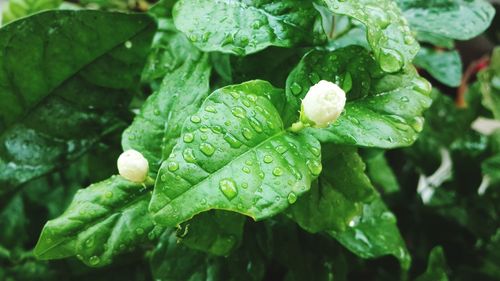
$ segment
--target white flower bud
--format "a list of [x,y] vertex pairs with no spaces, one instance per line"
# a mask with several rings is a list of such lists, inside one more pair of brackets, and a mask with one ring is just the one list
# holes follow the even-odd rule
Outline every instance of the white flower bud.
[[311,123],[312,126],[318,128],[323,128],[334,122],[341,114],[345,106],[346,100],[346,94],[337,84],[328,81],[322,80],[311,87],[302,102],[301,121],[304,123]]
[[145,181],[148,175],[149,167],[148,160],[139,152],[135,150],[127,150],[120,155],[117,161],[118,170],[120,175],[126,179],[134,182],[141,183]]

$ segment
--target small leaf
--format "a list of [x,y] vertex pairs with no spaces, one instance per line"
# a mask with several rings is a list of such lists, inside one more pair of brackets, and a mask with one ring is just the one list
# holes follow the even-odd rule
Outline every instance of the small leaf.
[[480,83],[481,91],[483,95],[483,105],[491,111],[493,112],[495,119],[500,119],[500,48],[496,48],[493,52],[489,68],[484,70],[479,73],[479,79]]
[[35,256],[40,259],[58,259],[76,255],[83,262],[89,266],[100,267],[111,263],[114,257],[127,251],[139,244],[155,238],[159,235],[161,228],[155,227],[147,209],[151,193],[140,185],[126,180],[119,176],[114,176],[109,179],[92,185],[85,189],[78,191],[68,209],[59,217],[48,222],[44,227],[34,251]]
[[353,1],[331,0],[323,0],[331,11],[336,14],[346,15],[359,21],[366,26],[367,39],[382,69],[387,72],[395,72],[409,65],[419,50],[418,42],[414,39],[407,22],[402,15],[402,13],[394,1],[390,0],[369,0]]
[[314,50],[305,55],[301,61],[288,77],[286,91],[288,101],[284,119],[288,125],[298,119],[301,101],[311,86],[321,80],[331,81],[341,86],[347,94],[347,102],[343,113],[335,123],[324,129],[307,128],[303,130],[316,137],[322,142],[369,147],[390,148],[412,145],[422,128],[423,124],[422,112],[431,105],[430,93],[431,87],[427,81],[419,77],[414,68],[410,67],[399,73],[393,74],[387,74],[383,73],[367,51],[360,47],[351,46],[330,52],[326,51]]
[[141,152],[148,160],[150,164],[151,170],[154,174],[158,170],[162,161],[167,158],[181,133],[181,126],[185,119],[199,109],[200,105],[209,93],[209,81],[211,70],[208,60],[208,55],[202,55],[198,57],[188,59],[183,65],[173,72],[165,76],[161,85],[158,91],[149,97],[143,105],[139,114],[135,118],[133,123],[124,131],[122,139],[122,146],[124,150],[133,149]]
[[426,48],[422,48],[415,59],[415,65],[424,69],[436,79],[447,86],[453,87],[457,87],[460,85],[462,77],[462,62],[459,53],[456,51],[439,51]]
[[239,246],[242,239],[245,217],[240,214],[216,210],[199,214],[189,221],[181,225],[181,229],[176,233],[180,241],[189,248],[202,251],[219,256],[226,256]]
[[383,152],[382,152],[368,159],[364,157],[367,167],[367,173],[374,186],[379,190],[383,191],[383,193],[388,194],[395,193],[401,190],[395,174],[393,170],[389,164]]
[[329,153],[323,156],[324,162],[324,167],[327,167],[331,170],[326,170],[313,185],[310,191],[299,199],[296,204],[292,205],[288,210],[290,215],[301,227],[310,232],[318,232],[328,230],[344,231],[355,217],[359,217],[362,213],[364,203],[369,202],[376,193],[368,178],[364,173],[365,165],[357,152],[356,148],[329,145],[323,149]]
[[495,14],[495,9],[491,4],[483,0],[441,0],[425,1],[403,0],[396,0],[403,11],[404,15],[409,22],[412,28],[419,32],[431,33],[436,35],[459,40],[468,40],[484,32],[489,26]]
[[277,3],[270,0],[259,1],[225,0],[218,1],[204,0],[180,0],[174,7],[173,16],[176,27],[184,33],[197,47],[206,52],[217,51],[239,55],[251,54],[270,46],[290,47],[308,38],[312,31],[315,18],[319,15],[314,8],[312,1],[308,0],[284,0]]
[[142,15],[111,13],[96,11],[49,11],[13,22],[0,29],[0,116],[0,195],[36,177],[43,175],[76,159],[104,135],[117,129],[120,125],[118,118],[119,113],[124,111],[137,85],[153,33],[154,25],[149,17]]
[[350,228],[343,232],[329,231],[328,233],[355,254],[363,258],[375,258],[387,255],[392,255],[398,259],[403,269],[408,270],[411,263],[411,257],[407,249],[396,224],[396,218],[394,214],[388,210],[380,197],[369,203],[364,206],[363,214],[359,221],[353,221]]
[[312,137],[305,134],[294,134],[286,132],[283,127],[282,121],[274,104],[282,104],[283,93],[264,81],[255,80],[238,85],[228,86],[215,91],[204,102],[198,112],[185,121],[182,131],[182,135],[169,158],[163,162],[158,174],[150,209],[157,223],[167,226],[175,226],[199,213],[213,209],[231,210],[259,220],[272,216],[282,211],[290,205],[287,199],[292,193],[298,197],[309,189],[311,181],[321,173],[320,152],[319,143]]
[[447,265],[443,249],[442,247],[436,247],[432,249],[432,250],[429,256],[427,268],[426,272],[414,280],[416,281],[449,281],[446,271]]

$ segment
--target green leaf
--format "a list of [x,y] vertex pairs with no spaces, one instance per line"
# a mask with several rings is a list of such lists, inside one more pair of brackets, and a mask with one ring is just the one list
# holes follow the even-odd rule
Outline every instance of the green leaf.
[[483,95],[483,105],[487,108],[492,111],[495,118],[500,120],[500,48],[496,48],[493,52],[490,65],[487,69],[480,72],[479,76],[481,91]]
[[201,52],[192,44],[190,42],[185,35],[176,29],[172,19],[162,18],[158,18],[158,24],[159,28],[154,37],[151,52],[149,53],[146,65],[142,74],[142,81],[147,82],[162,81],[167,74],[170,74],[180,67],[189,59],[195,59],[199,57]]
[[141,152],[148,159],[153,175],[158,170],[162,161],[169,156],[172,149],[181,133],[181,126],[185,119],[190,116],[199,109],[200,105],[209,93],[209,81],[211,70],[208,60],[208,55],[199,55],[201,56],[186,60],[183,65],[170,74],[166,75],[158,91],[149,97],[143,105],[139,114],[135,118],[131,126],[124,131],[122,139],[122,146],[124,150],[130,149],[134,149]]
[[312,181],[321,171],[319,143],[311,136],[304,134],[293,134],[285,131],[276,106],[284,103],[282,91],[275,88],[265,81],[256,80],[237,85],[228,86],[215,91],[205,101],[198,112],[183,124],[182,135],[169,158],[163,162],[158,175],[150,207],[156,222],[162,225],[175,226],[199,213],[213,209],[231,210],[259,220],[272,216],[284,210],[299,196],[308,190]]
[[354,222],[347,230],[342,232],[330,231],[328,233],[355,254],[363,258],[375,258],[387,255],[392,255],[398,259],[403,269],[408,270],[411,263],[411,257],[407,249],[396,224],[396,218],[394,214],[390,212],[380,197],[369,203],[364,206],[363,215],[359,218],[359,222]]
[[331,169],[325,171],[314,184],[310,191],[297,200],[297,203],[291,206],[288,210],[290,215],[301,227],[310,232],[317,232],[329,230],[344,231],[355,217],[359,217],[362,213],[364,203],[369,202],[376,193],[368,178],[364,173],[365,166],[355,147],[331,146],[324,147],[324,151],[328,151],[328,154],[323,156],[324,161],[323,166]]
[[3,6],[4,9],[0,18],[2,19],[2,23],[5,24],[19,18],[21,18],[43,10],[53,9],[58,8],[62,1],[63,0],[9,0],[6,5]]
[[400,191],[400,187],[395,174],[388,162],[383,152],[375,156],[371,157],[368,159],[364,158],[367,166],[367,173],[374,186],[379,190],[383,190],[383,192],[388,194],[393,193]]
[[124,110],[130,99],[132,92],[137,86],[154,27],[149,17],[142,15],[111,13],[92,11],[54,11],[41,13],[12,23],[0,29],[0,116],[0,178],[1,194],[33,178],[40,176],[77,158],[103,135],[115,130],[119,124],[117,118],[118,113]]
[[448,281],[447,273],[446,272],[447,265],[443,249],[442,247],[436,247],[432,249],[429,258],[426,272],[418,277],[415,281]]
[[335,123],[324,129],[307,128],[303,130],[324,142],[370,147],[391,148],[412,145],[423,126],[422,112],[431,105],[430,90],[430,84],[416,73],[415,69],[410,67],[399,73],[393,74],[384,74],[365,49],[356,46],[352,46],[330,52],[318,50],[314,50],[305,55],[301,61],[288,77],[286,91],[288,101],[284,119],[289,124],[297,120],[301,102],[310,87],[321,80],[331,81],[341,86],[347,94],[347,101],[344,112]]
[[436,79],[447,86],[453,87],[457,87],[460,85],[462,76],[462,62],[459,53],[456,51],[442,51],[425,48],[422,48],[415,59],[415,65],[424,69]]
[[290,47],[304,40],[310,39],[315,18],[319,15],[314,8],[311,0],[283,0],[278,3],[270,0],[252,0],[248,1],[236,0],[223,0],[214,2],[210,0],[179,0],[174,7],[173,14],[176,27],[188,36],[191,41],[199,48],[204,51],[217,51],[239,55],[251,54],[270,46]]
[[243,233],[243,229],[245,221],[245,217],[240,214],[216,210],[199,214],[189,221],[181,225],[181,229],[176,233],[180,241],[189,248],[202,251],[219,256],[226,256],[240,245]]
[[167,230],[161,238],[151,257],[151,270],[153,274],[154,280],[167,281],[187,280],[192,281],[220,280],[235,281],[258,281],[263,280],[265,267],[262,254],[257,251],[258,246],[253,237],[249,237],[246,241],[247,245],[239,251],[227,258],[208,255],[198,251],[191,250],[182,244],[177,242],[177,237]]
[[396,0],[403,11],[405,18],[409,21],[412,28],[419,32],[431,33],[436,35],[459,40],[468,40],[484,32],[489,26],[495,14],[495,10],[491,4],[483,0],[441,0],[425,1],[403,0]]
[[147,209],[150,198],[150,192],[141,185],[126,180],[119,176],[113,176],[107,180],[92,185],[85,189],[78,191],[68,209],[59,217],[48,222],[44,227],[34,251],[35,256],[40,259],[58,259],[76,255],[83,262],[89,266],[98,267],[110,264],[114,257],[132,249],[138,244],[144,243],[150,239],[155,239],[162,229],[154,225]]
[[26,217],[26,211],[25,213],[24,203],[21,196],[17,195],[3,208],[0,211],[0,229],[3,229],[0,233],[0,245],[7,246],[10,248],[14,248],[14,246],[22,245],[24,243],[27,236],[27,227],[28,221]]
[[485,160],[481,165],[482,173],[487,177],[488,177],[489,184],[494,185],[499,185],[500,183],[500,154],[496,154],[496,155],[490,157]]
[[395,72],[409,65],[419,50],[418,42],[414,39],[407,22],[402,15],[402,13],[394,1],[390,0],[367,0],[353,1],[331,0],[323,0],[331,11],[336,14],[346,15],[359,21],[366,26],[367,39],[382,69],[387,72]]

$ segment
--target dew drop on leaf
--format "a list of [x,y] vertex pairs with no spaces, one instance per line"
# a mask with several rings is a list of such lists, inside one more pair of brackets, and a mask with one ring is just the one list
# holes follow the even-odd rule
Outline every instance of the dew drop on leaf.
[[236,197],[238,193],[237,189],[236,184],[233,179],[227,178],[226,179],[222,179],[219,183],[219,188],[225,197],[229,200],[231,200]]
[[180,165],[176,162],[169,162],[167,166],[167,167],[170,172],[174,172],[174,171],[178,170],[179,166]]
[[89,264],[93,266],[95,266],[99,264],[100,262],[100,258],[97,256],[92,256],[89,260]]
[[207,156],[211,156],[213,155],[215,151],[215,147],[212,145],[208,143],[204,143],[200,144],[200,151]]
[[290,204],[294,204],[297,200],[297,195],[293,192],[292,192],[288,194],[287,199],[289,203]]
[[309,170],[313,176],[317,176],[321,173],[322,169],[322,163],[316,160],[308,160],[306,163],[309,169]]

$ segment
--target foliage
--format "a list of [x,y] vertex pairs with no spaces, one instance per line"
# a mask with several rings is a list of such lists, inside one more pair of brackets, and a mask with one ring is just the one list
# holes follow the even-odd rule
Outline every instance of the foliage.
[[[0,280],[287,280],[499,280],[500,220],[500,132],[483,131],[476,123],[484,118],[498,125],[500,113],[500,49],[496,49],[475,83],[468,80],[455,40],[467,40],[484,33],[494,18],[495,8],[485,0],[362,0],[358,1],[324,0],[163,0],[153,4],[146,1],[89,0],[81,1],[12,0],[4,5],[0,43]],[[320,79],[337,83],[347,95],[347,103],[340,117],[326,128],[296,128],[303,97]],[[136,184],[116,174],[115,162],[120,152],[134,148],[149,161],[149,179]],[[459,86],[467,107],[456,107],[450,88]]]

